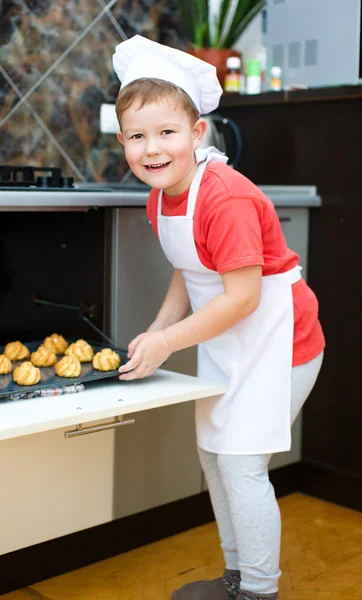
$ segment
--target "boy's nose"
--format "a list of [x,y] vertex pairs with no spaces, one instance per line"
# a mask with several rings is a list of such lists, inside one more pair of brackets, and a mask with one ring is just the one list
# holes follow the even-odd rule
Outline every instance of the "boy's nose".
[[146,146],[146,153],[148,156],[153,155],[157,155],[161,154],[161,150],[155,140],[153,140],[149,139]]

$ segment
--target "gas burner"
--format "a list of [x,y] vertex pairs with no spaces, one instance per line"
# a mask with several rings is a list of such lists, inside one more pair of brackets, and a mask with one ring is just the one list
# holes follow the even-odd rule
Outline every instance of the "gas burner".
[[[0,188],[16,189],[20,188],[53,189],[60,189],[65,190],[74,188],[74,178],[61,175],[61,168],[57,168],[22,166],[0,165]],[[38,173],[44,174],[35,176]]]

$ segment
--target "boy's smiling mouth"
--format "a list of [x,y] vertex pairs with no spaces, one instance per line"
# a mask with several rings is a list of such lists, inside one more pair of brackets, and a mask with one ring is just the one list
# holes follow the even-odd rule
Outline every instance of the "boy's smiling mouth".
[[145,165],[144,166],[145,169],[150,172],[151,171],[153,172],[163,170],[172,162],[170,161],[162,163],[157,163]]

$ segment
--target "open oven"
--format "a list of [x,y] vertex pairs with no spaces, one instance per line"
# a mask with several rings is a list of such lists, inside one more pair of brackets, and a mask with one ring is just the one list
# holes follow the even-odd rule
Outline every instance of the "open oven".
[[[109,297],[107,291],[109,284],[109,258],[106,245],[107,209],[99,208],[65,211],[62,206],[51,207],[46,211],[38,206],[38,201],[45,193],[62,194],[63,198],[74,190],[73,180],[62,176],[60,169],[38,169],[0,166],[0,190],[2,197],[7,196],[9,205],[1,211],[0,232],[0,346],[17,339],[24,341],[41,340],[55,330],[70,338],[82,337],[100,340],[100,336],[83,318],[89,318],[101,332],[109,327],[107,320]],[[29,206],[20,208],[11,204],[18,191],[29,196]],[[65,209],[68,202],[62,200]],[[47,174],[35,176],[38,172]]]

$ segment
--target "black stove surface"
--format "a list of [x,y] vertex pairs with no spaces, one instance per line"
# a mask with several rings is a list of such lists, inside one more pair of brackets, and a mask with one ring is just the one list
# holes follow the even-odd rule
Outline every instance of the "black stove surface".
[[24,166],[0,165],[0,189],[15,190],[33,189],[38,190],[59,190],[63,191],[75,189],[74,184],[74,178],[62,175],[61,168],[38,167]]

